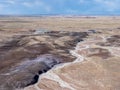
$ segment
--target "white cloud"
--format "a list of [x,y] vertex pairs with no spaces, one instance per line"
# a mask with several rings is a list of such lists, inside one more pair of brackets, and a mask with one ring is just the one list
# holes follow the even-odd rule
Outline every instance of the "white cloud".
[[41,1],[37,0],[33,2],[22,2],[22,6],[23,5],[29,8],[38,8],[43,9],[48,12],[51,11],[51,7],[45,3]]
[[[24,9],[25,8],[27,10],[32,10],[30,11],[35,10],[32,12],[41,12],[45,13],[43,12],[49,13],[56,12],[63,12],[72,14],[85,13],[86,15],[86,13],[90,14],[88,13],[93,13],[102,12],[100,13],[108,12],[112,13],[120,10],[120,0],[49,0],[49,2],[46,1],[48,0],[0,0],[0,13],[5,13],[3,12],[7,13],[10,12],[16,13],[14,12],[19,13],[23,13],[22,10],[22,9]],[[12,9],[15,7],[16,11]],[[85,11],[83,13],[83,7]],[[67,4],[71,3],[70,4],[70,5]],[[21,9],[21,6],[23,8]],[[60,11],[60,10],[64,10],[62,11]],[[59,11],[56,11],[58,10],[59,10]]]
[[0,1],[0,12],[5,12],[3,11],[11,5],[11,4],[15,4],[15,1],[13,0],[2,0],[4,1]]
[[120,9],[120,4],[119,6],[120,0],[94,0],[95,2],[100,4],[102,6],[100,7],[104,7],[106,10],[110,11],[113,11],[119,9]]
[[12,5],[15,4],[15,0],[2,0],[4,1],[0,1],[0,12],[2,13],[6,12],[7,14],[6,10]]
[[33,4],[28,2],[23,2],[22,4],[27,7],[33,7]]
[[1,4],[15,4],[17,2],[14,0],[4,0],[0,1]]
[[13,0],[6,0],[7,3],[12,4],[14,4],[17,3]]
[[79,3],[84,3],[86,1],[84,0],[79,0]]
[[7,5],[0,3],[0,12],[3,12],[5,8],[9,7],[9,5]]
[[30,2],[24,2],[26,1],[22,2],[23,5],[27,7],[32,7],[39,6],[43,6],[43,2],[38,1]]

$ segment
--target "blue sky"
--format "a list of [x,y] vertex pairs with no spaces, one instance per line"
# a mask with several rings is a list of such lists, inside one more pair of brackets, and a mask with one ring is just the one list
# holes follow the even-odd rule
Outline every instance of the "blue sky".
[[4,14],[3,15],[7,14],[11,15],[9,14],[16,15],[25,15],[42,14],[66,14],[70,15],[68,14],[83,15],[120,15],[120,0],[0,0],[0,14]]

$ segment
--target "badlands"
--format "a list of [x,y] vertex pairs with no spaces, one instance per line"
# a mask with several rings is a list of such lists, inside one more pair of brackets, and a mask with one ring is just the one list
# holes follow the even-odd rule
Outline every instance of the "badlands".
[[78,16],[74,17],[70,16],[63,17],[63,16],[49,16],[45,17],[0,17],[0,63],[0,90],[120,90],[120,17],[85,17],[87,16],[82,17]]

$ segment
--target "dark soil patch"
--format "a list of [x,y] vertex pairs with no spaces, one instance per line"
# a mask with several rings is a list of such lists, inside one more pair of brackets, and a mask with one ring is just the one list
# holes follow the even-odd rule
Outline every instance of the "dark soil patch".
[[[54,31],[50,31],[43,34],[34,34],[28,35],[14,36],[9,42],[9,40],[2,44],[4,45],[0,46],[0,62],[1,60],[0,69],[0,88],[6,88],[3,90],[13,90],[16,88],[22,88],[35,83],[38,81],[39,75],[46,72],[50,69],[55,65],[61,63],[70,62],[74,60],[75,58],[69,52],[69,50],[74,49],[77,43],[81,41],[88,36],[88,33],[86,32],[66,32]],[[35,60],[40,56],[42,57],[44,61],[40,61],[37,63],[33,60]],[[57,40],[61,43],[56,43],[53,41]],[[64,37],[66,38],[63,38],[67,40],[61,40],[62,37]],[[25,60],[29,60],[29,62],[25,63],[23,63],[27,61]],[[47,61],[52,61],[51,63],[47,63]],[[63,46],[59,45],[63,42]],[[51,56],[46,56],[46,55],[50,55]],[[31,62],[34,62],[32,65]],[[71,37],[69,38],[71,39],[67,38],[67,37]],[[58,40],[60,39],[61,41]],[[66,37],[64,36],[68,36]],[[4,78],[5,77],[7,78]]]

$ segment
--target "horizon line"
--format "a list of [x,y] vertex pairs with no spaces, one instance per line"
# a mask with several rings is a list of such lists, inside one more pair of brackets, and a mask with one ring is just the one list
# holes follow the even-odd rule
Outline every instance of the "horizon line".
[[120,16],[120,14],[0,14],[0,16]]

